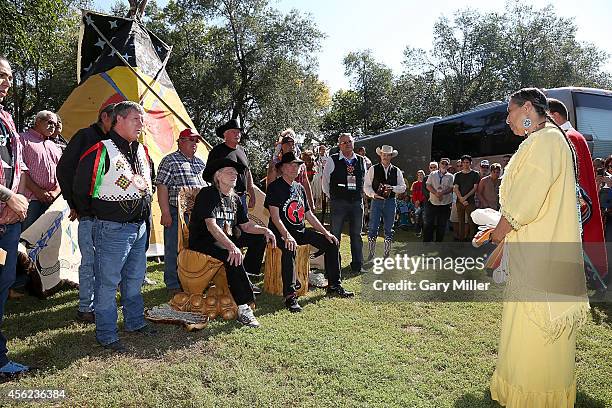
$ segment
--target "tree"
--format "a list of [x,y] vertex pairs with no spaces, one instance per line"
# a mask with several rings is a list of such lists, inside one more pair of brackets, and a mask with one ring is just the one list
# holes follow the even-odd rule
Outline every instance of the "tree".
[[516,1],[507,3],[504,13],[480,13],[470,9],[457,11],[452,19],[444,16],[435,23],[433,46],[429,52],[408,47],[405,51],[405,77],[412,75],[430,75],[437,85],[432,90],[440,93],[440,115],[456,113],[467,110],[480,103],[506,98],[508,94],[523,87],[532,86],[547,88],[566,86],[586,86],[606,88],[611,84],[611,75],[603,70],[609,55],[591,44],[577,42],[576,37],[577,28],[572,20],[557,16],[553,6],[547,6],[541,9]]
[[355,133],[360,131],[362,108],[362,101],[360,96],[355,90],[339,90],[333,95],[330,110],[324,117],[321,125],[321,129],[326,136],[326,141],[331,144],[335,144],[337,138],[340,133],[345,132]]
[[377,133],[387,128],[394,126],[395,120],[393,107],[394,103],[391,98],[394,78],[392,70],[383,64],[376,61],[369,50],[348,53],[344,58],[345,76],[350,77],[353,88],[360,98],[359,119],[361,129],[365,134]]
[[35,0],[18,0],[11,2],[1,2],[0,7],[0,15],[12,17],[0,19],[0,49],[4,50],[12,66],[14,79],[14,87],[7,99],[7,105],[12,106],[13,115],[18,129],[22,129],[37,111],[44,109],[57,110],[76,84],[76,53],[80,12],[77,8],[90,3],[85,1]]

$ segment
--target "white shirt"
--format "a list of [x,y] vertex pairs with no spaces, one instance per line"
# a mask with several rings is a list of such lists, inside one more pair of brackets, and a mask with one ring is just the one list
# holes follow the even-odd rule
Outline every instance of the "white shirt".
[[[368,170],[365,177],[364,182],[364,191],[367,196],[371,198],[374,198],[376,192],[373,189],[372,185],[374,173],[374,166],[371,166]],[[396,167],[397,169],[398,184],[392,188],[394,193],[398,194],[402,193],[406,191],[406,185],[404,180],[402,171]],[[385,173],[385,177],[388,177],[388,173],[390,166],[386,167],[382,166]]]
[[[326,161],[325,166],[323,170],[322,181],[322,189],[324,194],[328,197],[330,197],[330,191],[329,186],[331,173],[335,170],[335,166],[334,161],[330,156]],[[357,156],[354,151],[350,157],[346,157],[340,150],[339,155],[339,159],[344,159],[348,161],[355,159]]]
[[574,129],[570,122],[568,121],[567,120],[564,124],[560,125],[561,129],[562,129],[566,132]]
[[441,174],[439,170],[437,170],[429,174],[426,185],[432,186],[434,190],[439,191],[450,190],[447,194],[443,195],[443,199],[439,199],[435,194],[431,193],[429,198],[430,202],[434,205],[446,205],[451,204],[452,200],[452,192],[454,180],[454,176],[447,172],[443,175]]

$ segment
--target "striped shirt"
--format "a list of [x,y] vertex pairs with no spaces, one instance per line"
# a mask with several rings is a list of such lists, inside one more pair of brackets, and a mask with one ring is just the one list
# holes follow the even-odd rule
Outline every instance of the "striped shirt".
[[178,194],[181,187],[203,187],[208,184],[202,179],[202,173],[205,167],[205,163],[195,155],[191,160],[178,150],[169,154],[163,158],[159,165],[157,175],[155,182],[156,185],[164,185],[168,188],[169,196],[169,204],[178,208]]
[[[46,139],[39,133],[33,129],[31,129],[21,134],[21,141],[23,148],[23,159],[28,169],[28,173],[33,182],[46,192],[55,190],[59,186],[56,174],[56,167],[61,155],[61,150],[52,139]],[[26,188],[23,194],[30,200],[36,199],[34,194]]]

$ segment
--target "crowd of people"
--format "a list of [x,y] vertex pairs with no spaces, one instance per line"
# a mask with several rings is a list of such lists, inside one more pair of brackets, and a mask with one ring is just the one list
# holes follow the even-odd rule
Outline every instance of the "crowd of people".
[[[259,289],[250,280],[260,274],[266,245],[280,248],[283,303],[290,312],[301,312],[297,292],[303,283],[297,279],[295,261],[297,245],[311,244],[324,256],[328,295],[349,298],[355,295],[343,287],[339,243],[346,223],[350,242],[350,270],[359,273],[376,254],[376,241],[383,222],[383,256],[390,256],[396,221],[412,219],[423,242],[442,242],[451,224],[455,241],[470,241],[476,230],[470,214],[477,208],[500,210],[501,220],[490,236],[493,242],[513,248],[504,254],[514,295],[521,296],[537,284],[547,301],[532,302],[530,297],[504,305],[498,363],[491,384],[491,396],[504,405],[529,406],[569,406],[575,395],[575,330],[584,319],[587,308],[581,240],[603,241],[603,224],[612,235],[612,158],[592,162],[584,139],[569,124],[565,107],[533,87],[513,93],[509,101],[507,122],[514,133],[526,138],[514,156],[506,155],[496,164],[482,159],[475,171],[472,156],[464,155],[454,165],[448,157],[429,164],[428,174],[420,169],[409,189],[402,171],[391,162],[400,152],[388,144],[376,148],[379,159],[373,164],[362,149],[355,150],[353,135],[343,132],[338,138],[338,153],[329,155],[325,145],[300,153],[293,130],[282,131],[268,168],[264,206],[270,211],[269,224],[261,227],[248,219],[248,209],[255,207],[257,197],[248,158],[240,143],[242,129],[235,118],[216,128],[216,135],[223,140],[210,151],[206,163],[195,155],[202,137],[193,129],[184,129],[177,139],[177,150],[164,157],[157,167],[138,138],[144,126],[144,109],[130,100],[102,107],[97,122],[77,132],[66,146],[61,135],[61,121],[55,112],[39,111],[30,130],[19,135],[10,115],[0,104],[0,246],[7,253],[4,265],[0,267],[0,320],[9,289],[14,281],[19,234],[45,212],[60,193],[70,208],[70,219],[79,221],[78,238],[81,251],[78,321],[95,324],[95,338],[101,346],[116,352],[126,351],[119,336],[116,292],[119,287],[125,331],[154,337],[157,331],[145,322],[142,289],[145,276],[153,194],[157,194],[164,231],[164,282],[171,297],[181,290],[177,272],[178,196],[181,187],[200,188],[189,219],[189,248],[224,262],[230,293],[238,306],[237,321],[248,327],[260,326],[251,306]],[[552,257],[520,251],[536,243],[575,243],[580,251],[560,266]],[[0,333],[0,374],[13,375],[28,371],[29,367],[7,359],[6,339]],[[9,60],[0,56],[0,103],[6,96],[13,81]],[[313,213],[330,206],[330,231]],[[362,231],[367,223],[368,255],[364,262]],[[549,287],[550,279],[538,279],[540,273],[556,273],[559,278]]]

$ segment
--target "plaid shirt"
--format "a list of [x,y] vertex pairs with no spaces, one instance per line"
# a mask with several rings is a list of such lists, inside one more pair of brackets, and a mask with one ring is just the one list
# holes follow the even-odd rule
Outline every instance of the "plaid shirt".
[[[50,139],[46,139],[39,133],[32,128],[20,135],[23,149],[23,160],[29,170],[29,175],[33,182],[45,191],[52,191],[59,186],[56,175],[56,167],[62,153],[59,147]],[[33,192],[24,187],[24,195],[30,200],[37,200]]]
[[208,184],[202,179],[202,173],[205,167],[205,163],[195,155],[192,159],[189,159],[178,150],[169,154],[163,158],[159,165],[155,183],[157,185],[163,184],[168,188],[169,194],[169,204],[178,208],[178,195],[180,187],[203,187]]

